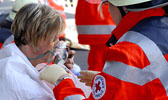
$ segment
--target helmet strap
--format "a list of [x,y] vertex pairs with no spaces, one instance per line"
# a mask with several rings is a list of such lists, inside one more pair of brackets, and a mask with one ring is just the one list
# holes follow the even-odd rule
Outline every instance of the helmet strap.
[[124,7],[118,7],[118,8],[120,11],[123,18],[126,14],[126,13],[123,8]]
[[168,6],[163,6],[165,7],[161,7],[163,8],[165,12],[165,16],[168,16]]

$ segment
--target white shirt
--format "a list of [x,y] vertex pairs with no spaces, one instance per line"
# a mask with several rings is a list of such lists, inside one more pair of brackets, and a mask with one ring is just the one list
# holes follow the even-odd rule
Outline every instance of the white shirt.
[[0,51],[0,100],[55,100],[52,90],[44,82],[39,79],[39,73],[35,68],[29,61],[27,58],[14,43],[7,45],[1,50]]

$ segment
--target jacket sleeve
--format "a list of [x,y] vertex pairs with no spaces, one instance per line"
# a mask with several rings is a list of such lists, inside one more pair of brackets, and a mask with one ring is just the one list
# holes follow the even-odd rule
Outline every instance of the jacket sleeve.
[[[140,86],[127,82],[123,81],[104,72],[101,72],[94,77],[92,87],[92,92],[90,98],[94,98],[96,100],[133,100],[129,98],[126,97],[130,97],[134,90],[140,88]],[[149,62],[142,49],[137,45],[136,44],[124,41],[124,42],[117,43],[117,44],[111,47],[105,51],[103,59],[105,64],[105,62],[117,62],[132,66],[141,68],[146,66],[150,63]],[[144,64],[144,59],[147,62],[145,63]],[[115,72],[118,73],[123,73],[121,72]],[[129,89],[129,91],[125,91],[128,89]],[[134,93],[136,94],[135,91]],[[113,67],[112,65],[111,67]],[[140,59],[142,60],[139,60]]]
[[[138,81],[134,81],[135,82],[130,81],[126,81],[129,79],[132,80],[130,79],[138,80],[143,78],[144,77],[148,77],[150,72],[146,74],[139,74],[138,71],[134,70],[129,71],[130,66],[131,68],[140,70],[144,68],[150,64],[150,63],[146,55],[142,49],[136,44],[124,41],[118,43],[107,50],[104,56],[104,60],[106,63],[103,72],[100,73],[95,76],[93,80],[92,88],[92,92],[90,98],[94,98],[96,100],[150,100],[167,98],[167,95],[165,90],[159,78],[154,79],[141,85]],[[108,70],[106,70],[107,64],[109,64],[108,66]],[[140,77],[137,78],[136,75]],[[128,79],[126,79],[127,76]],[[139,82],[143,82],[141,81],[139,81]]]
[[84,93],[80,88],[76,88],[75,85],[71,79],[65,79],[63,80],[53,89],[54,95],[56,99],[57,100],[80,100],[85,99],[85,97]]

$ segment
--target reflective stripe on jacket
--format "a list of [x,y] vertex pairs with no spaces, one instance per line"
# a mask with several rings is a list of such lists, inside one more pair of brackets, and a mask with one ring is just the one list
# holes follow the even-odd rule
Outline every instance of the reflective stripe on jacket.
[[65,79],[62,81],[53,89],[54,95],[56,99],[57,100],[81,100],[85,98],[83,91],[79,88],[76,88],[76,87],[72,80],[70,79]]
[[[78,37],[79,43],[85,44],[89,44],[93,45],[98,44],[102,44],[104,45],[106,41],[107,41],[110,36],[112,31],[115,27],[115,25],[109,12],[108,11],[108,6],[104,5],[103,5],[102,9],[104,18],[101,17],[99,11],[98,13],[98,9],[99,3],[90,3],[86,0],[78,0],[78,4],[77,4],[75,17],[77,28],[78,33]],[[94,0],[96,1],[98,0]]]

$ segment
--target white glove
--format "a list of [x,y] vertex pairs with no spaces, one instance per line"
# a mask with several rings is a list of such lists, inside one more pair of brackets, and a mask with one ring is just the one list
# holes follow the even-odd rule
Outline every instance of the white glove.
[[40,74],[40,78],[41,80],[45,80],[50,83],[54,84],[60,79],[62,79],[66,77],[69,77],[68,73],[64,70],[65,69],[60,66],[55,64],[54,64],[47,66]]

